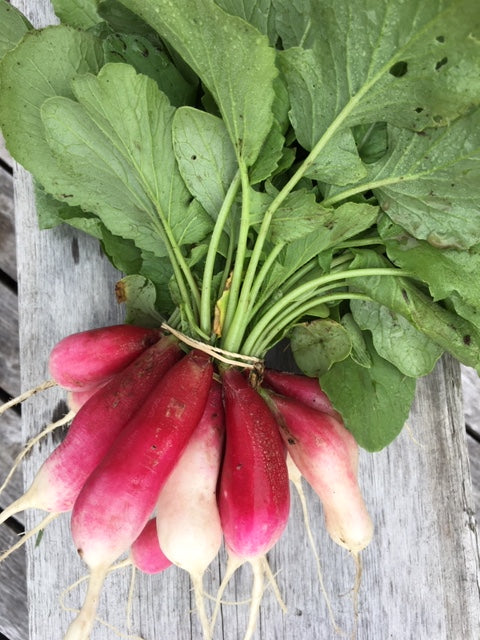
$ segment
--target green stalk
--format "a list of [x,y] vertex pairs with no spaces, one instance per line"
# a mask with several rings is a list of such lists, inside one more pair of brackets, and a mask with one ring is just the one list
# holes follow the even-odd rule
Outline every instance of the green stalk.
[[[247,251],[248,235],[250,227],[250,196],[249,192],[250,186],[246,165],[243,162],[239,167],[241,179],[242,193],[242,205],[240,227],[233,272],[222,333],[228,336],[229,329],[236,312],[243,277],[244,265]],[[229,350],[225,343],[224,348]]]
[[283,243],[274,247],[263,264],[256,277],[253,284],[250,295],[250,304],[248,312],[249,318],[252,314],[252,304],[257,298],[260,289],[274,262],[278,255],[284,247]]
[[214,226],[207,253],[203,276],[201,296],[200,313],[200,328],[208,335],[212,332],[211,292],[212,282],[215,261],[222,233],[224,229],[236,195],[241,182],[240,172],[237,172],[227,191],[226,195]]
[[343,301],[348,299],[359,300],[363,300],[372,301],[369,295],[343,292],[323,296],[316,300],[310,300],[297,308],[292,312],[289,308],[288,313],[283,314],[282,322],[279,321],[274,328],[269,331],[264,338],[254,345],[255,352],[263,356],[274,343],[275,337],[283,330],[299,321],[303,316],[307,314],[310,309],[320,304],[336,301]]
[[362,268],[326,274],[303,284],[288,293],[268,310],[259,320],[242,346],[242,353],[246,355],[257,355],[253,350],[253,346],[259,341],[262,335],[270,325],[275,323],[277,316],[286,308],[293,303],[300,297],[313,292],[322,286],[335,281],[350,278],[387,275],[394,276],[412,276],[409,272],[403,270],[391,268]]

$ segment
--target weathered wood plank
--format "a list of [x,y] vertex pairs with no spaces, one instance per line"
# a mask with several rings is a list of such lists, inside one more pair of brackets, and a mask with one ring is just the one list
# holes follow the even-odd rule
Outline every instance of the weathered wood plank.
[[467,441],[472,479],[473,492],[477,525],[480,522],[480,443],[471,437],[467,437]]
[[480,378],[477,372],[473,368],[462,366],[462,383],[464,398],[464,405],[465,421],[469,428],[480,437]]
[[[11,410],[0,416],[0,485],[3,483],[16,458],[23,446],[21,419],[19,415]],[[0,509],[4,508],[23,493],[23,480],[22,467],[21,465],[5,489],[0,495]],[[18,520],[23,523],[23,514],[19,514]]]
[[16,256],[15,239],[14,216],[13,193],[13,187],[12,176],[0,166],[0,271],[5,272],[11,279],[16,280]]
[[[7,558],[1,566],[0,573],[0,632],[9,640],[26,640],[28,636],[28,622],[27,603],[25,591],[25,554],[23,548]],[[17,535],[6,526],[1,526],[0,531],[0,550],[6,549],[13,545],[18,539]]]
[[0,388],[15,397],[20,391],[19,356],[18,327],[18,302],[16,294],[9,288],[0,281]]

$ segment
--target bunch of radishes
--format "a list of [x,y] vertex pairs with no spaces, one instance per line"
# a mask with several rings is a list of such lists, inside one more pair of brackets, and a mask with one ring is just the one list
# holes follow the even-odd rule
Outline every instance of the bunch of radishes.
[[357,483],[358,446],[348,431],[314,378],[266,370],[262,380],[254,379],[242,368],[215,362],[210,354],[198,348],[185,352],[185,346],[173,335],[129,325],[120,325],[73,334],[55,345],[50,357],[50,371],[56,383],[68,390],[74,418],[64,440],[43,464],[29,490],[1,514],[0,523],[24,508],[38,508],[53,514],[72,510],[71,529],[76,549],[90,569],[90,581],[84,605],[66,635],[69,640],[88,638],[95,618],[99,594],[105,577],[117,558],[130,549],[129,561],[145,572],[158,572],[173,563],[189,572],[195,589],[197,610],[206,637],[211,637],[217,613],[209,620],[203,604],[202,576],[224,541],[230,561],[217,600],[217,610],[224,586],[235,569],[245,562],[251,562],[255,576],[247,638],[253,634],[266,566],[265,555],[279,539],[287,523],[290,508],[289,469],[304,476],[322,500],[328,532],[335,541],[356,555],[372,540],[372,525]]

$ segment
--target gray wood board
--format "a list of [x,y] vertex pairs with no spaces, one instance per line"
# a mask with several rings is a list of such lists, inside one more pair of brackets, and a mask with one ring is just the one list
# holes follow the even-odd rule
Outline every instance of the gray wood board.
[[15,397],[20,391],[19,358],[18,327],[18,303],[16,294],[8,287],[0,281],[0,388]]
[[15,280],[17,276],[16,271],[15,230],[14,227],[14,212],[12,176],[6,170],[0,166],[0,270],[5,272],[11,278]]

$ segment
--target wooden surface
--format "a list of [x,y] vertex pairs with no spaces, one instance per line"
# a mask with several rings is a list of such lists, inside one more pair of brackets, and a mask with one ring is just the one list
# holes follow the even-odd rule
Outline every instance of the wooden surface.
[[[360,597],[358,640],[477,640],[480,636],[479,555],[457,365],[448,359],[441,362],[433,375],[421,380],[408,426],[394,444],[378,454],[361,456],[362,486],[376,527],[375,539],[363,556],[364,569]],[[74,331],[118,321],[121,314],[114,301],[113,288],[117,275],[100,255],[97,244],[68,229],[38,232],[29,177],[19,169],[15,186],[19,277],[21,387],[25,389],[46,378],[46,354],[58,339]],[[17,551],[0,569],[0,631],[10,640],[60,640],[73,614],[60,607],[59,593],[85,572],[69,538],[67,514],[48,527],[40,545],[28,544],[26,583],[28,594],[28,631],[22,553]],[[328,640],[334,637],[303,528],[298,500],[294,498],[289,529],[269,558],[289,610],[282,615],[270,589],[266,590],[256,640]],[[133,631],[146,639],[200,639],[187,576],[175,569],[158,576],[139,576],[134,593]],[[354,569],[348,554],[331,543],[323,531],[321,510],[316,500],[309,494],[310,514],[326,584],[339,625],[351,630]],[[14,411],[1,419],[2,440],[7,446],[0,448],[0,470],[6,469],[21,444],[62,411],[62,394],[52,389],[23,406],[23,435],[19,438],[19,417]],[[126,570],[108,578],[99,614],[125,633],[126,605],[130,576]],[[215,638],[229,640],[241,639],[248,608],[225,605]],[[1,295],[2,316],[11,315],[0,324],[0,345],[11,345],[15,320],[15,292],[7,278],[8,295]],[[14,393],[18,383],[18,345],[0,352],[11,372],[1,385],[7,393]],[[26,486],[59,437],[47,439],[23,465]],[[243,568],[225,595],[226,600],[248,599],[251,575],[248,567]],[[477,378],[464,369],[464,382],[472,382],[466,414],[472,430],[480,432],[480,421],[475,423]],[[38,26],[52,19],[43,1],[30,2],[29,18]],[[215,592],[224,560],[210,569],[206,582],[206,591]],[[118,634],[99,623],[92,634],[92,640],[113,640]],[[468,439],[473,470],[478,472],[480,446],[472,437]],[[0,497],[2,507],[21,492],[18,476],[8,492]],[[1,529],[0,545],[5,548],[15,536],[15,527]],[[80,587],[65,597],[65,604],[74,608],[81,602]],[[11,253],[11,232],[0,236],[1,253]],[[26,513],[26,529],[41,519],[40,513]],[[10,184],[6,170],[3,185]],[[4,185],[0,195],[9,191]]]

